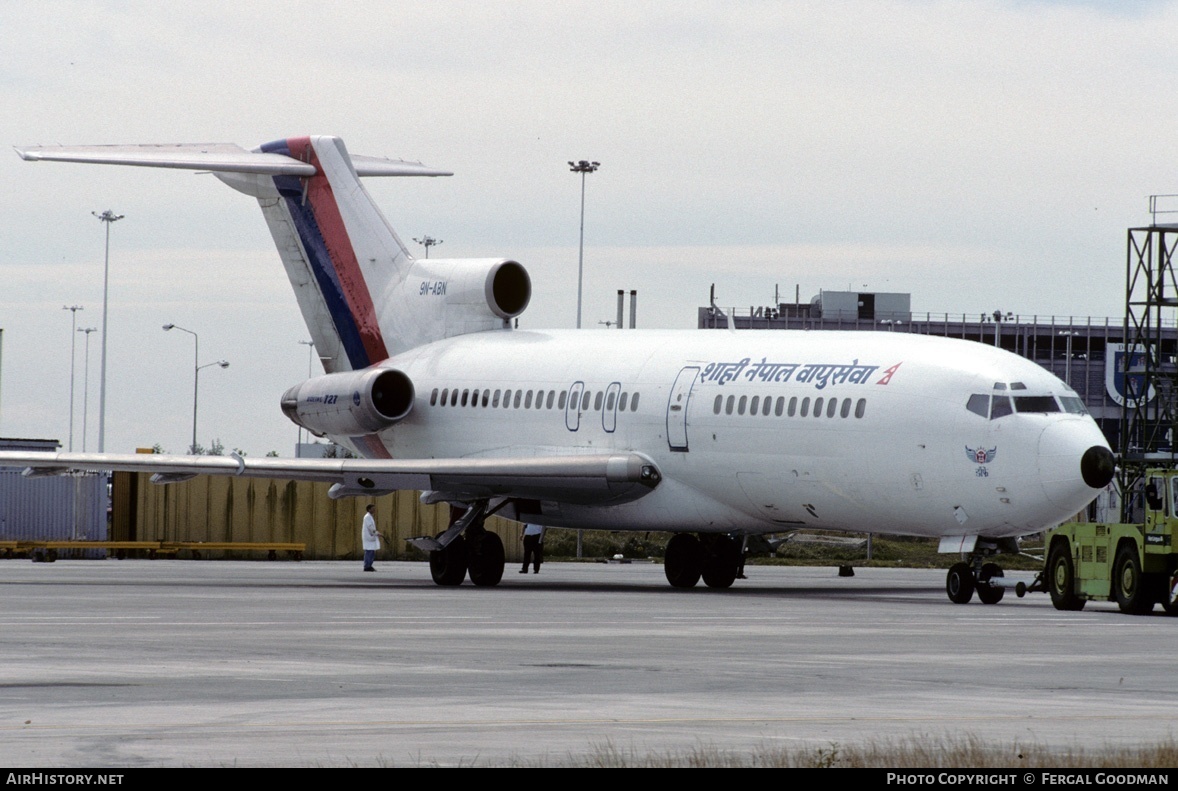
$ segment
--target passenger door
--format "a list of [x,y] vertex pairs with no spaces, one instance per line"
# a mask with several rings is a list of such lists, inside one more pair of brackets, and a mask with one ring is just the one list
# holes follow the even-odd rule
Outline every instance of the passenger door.
[[569,390],[565,411],[566,428],[571,432],[578,431],[579,427],[581,410],[581,399],[584,389],[584,384],[581,380],[572,384]]
[[691,391],[700,369],[696,367],[689,366],[683,368],[677,376],[671,391],[668,402],[666,419],[667,429],[667,438],[670,451],[688,452],[687,419],[687,412]]
[[607,433],[613,433],[616,428],[618,398],[621,390],[621,385],[617,382],[612,382],[605,391],[605,397],[603,405],[602,420],[603,429]]

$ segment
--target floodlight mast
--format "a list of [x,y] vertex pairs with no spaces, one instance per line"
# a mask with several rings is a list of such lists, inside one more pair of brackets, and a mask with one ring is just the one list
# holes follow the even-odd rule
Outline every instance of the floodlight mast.
[[70,378],[69,435],[68,450],[73,453],[75,398],[75,390],[76,336],[77,332],[76,321],[76,312],[85,309],[80,304],[71,306],[63,306],[63,310],[71,311],[71,367]]
[[110,228],[113,223],[124,218],[124,215],[117,215],[112,210],[108,209],[101,213],[91,212],[94,216],[106,225],[105,240],[102,333],[100,384],[100,404],[98,449],[100,453],[105,451],[105,418],[108,326],[109,264]]
[[86,453],[87,446],[88,398],[89,347],[90,335],[98,329],[90,326],[89,328],[79,328],[75,331],[85,334],[84,377],[84,398],[82,436],[82,450]]
[[[297,343],[308,346],[308,379],[312,378],[312,357],[315,344],[313,340],[299,340]],[[303,440],[303,428],[299,424],[296,445],[296,458],[301,457]],[[427,249],[427,259],[428,257],[428,247]]]
[[428,260],[430,247],[442,244],[444,240],[436,239],[425,234],[421,239],[414,238],[413,241],[425,247],[425,256]]
[[581,160],[577,162],[569,161],[570,171],[576,173],[580,173],[582,177],[581,194],[580,229],[578,265],[577,308],[576,328],[580,329],[582,325],[582,300],[583,266],[584,219],[585,197],[585,176],[596,171],[601,164],[596,161]]

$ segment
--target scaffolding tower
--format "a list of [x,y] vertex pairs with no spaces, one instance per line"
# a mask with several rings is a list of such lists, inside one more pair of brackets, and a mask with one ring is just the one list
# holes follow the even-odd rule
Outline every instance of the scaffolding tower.
[[[1123,521],[1132,521],[1131,509],[1136,498],[1127,495],[1138,490],[1147,466],[1176,466],[1175,431],[1178,415],[1178,350],[1172,330],[1178,322],[1178,274],[1175,270],[1175,252],[1178,247],[1178,223],[1158,223],[1158,215],[1178,214],[1178,195],[1150,196],[1151,226],[1128,229],[1124,349],[1105,363],[1113,367],[1117,388],[1123,398],[1119,437],[1119,470]],[[1167,198],[1177,208],[1169,210],[1163,208]]]

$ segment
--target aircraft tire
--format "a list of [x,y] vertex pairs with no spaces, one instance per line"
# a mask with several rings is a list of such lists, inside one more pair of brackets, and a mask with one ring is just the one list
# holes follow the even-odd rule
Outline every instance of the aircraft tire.
[[1148,614],[1152,609],[1154,603],[1135,548],[1128,543],[1119,548],[1115,557],[1112,585],[1115,600],[1123,613],[1137,615]]
[[708,588],[724,589],[731,587],[736,578],[739,565],[741,549],[741,542],[737,539],[727,536],[716,536],[710,546],[705,546],[705,551],[711,550],[702,567],[702,579]]
[[476,542],[472,542],[468,549],[468,556],[469,575],[473,584],[477,586],[491,587],[499,584],[503,576],[505,564],[505,555],[502,539],[494,532],[486,531]]
[[985,604],[995,604],[1001,601],[1005,592],[1005,588],[997,587],[990,587],[987,583],[989,579],[1005,577],[1001,567],[993,563],[988,563],[983,565],[980,571],[976,588],[979,600]]
[[950,600],[957,604],[966,604],[971,600],[976,586],[974,576],[970,564],[963,562],[957,562],[949,569],[946,581],[946,591]]
[[667,545],[664,555],[664,570],[668,581],[674,588],[693,588],[699,581],[703,568],[703,551],[699,541],[695,536],[684,533],[678,533],[673,535]]
[[725,589],[731,587],[735,580],[736,576],[736,571],[735,567],[730,568],[718,568],[716,564],[704,568],[701,575],[704,582],[707,587],[717,589]]
[[1087,601],[1076,594],[1073,563],[1067,542],[1061,540],[1054,543],[1048,556],[1046,573],[1050,594],[1054,608],[1062,611],[1078,611],[1084,608]]
[[430,552],[430,569],[432,578],[436,584],[446,586],[454,586],[461,585],[467,575],[467,550],[464,536],[459,536],[442,550],[435,550]]

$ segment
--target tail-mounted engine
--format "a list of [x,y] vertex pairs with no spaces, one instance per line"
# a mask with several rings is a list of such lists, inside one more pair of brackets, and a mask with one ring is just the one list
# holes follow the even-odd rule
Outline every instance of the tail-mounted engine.
[[525,310],[531,298],[531,281],[526,269],[516,261],[504,259],[416,259],[404,286],[410,304],[422,305],[435,303],[444,309],[432,313],[416,311],[420,319],[426,322],[440,320],[445,324],[434,329],[443,337],[502,327]]
[[318,436],[331,435],[356,436],[375,433],[404,419],[411,411],[415,393],[412,383],[404,373],[395,369],[377,367],[359,371],[331,374],[306,381],[287,390],[281,399],[281,408],[290,420]]

